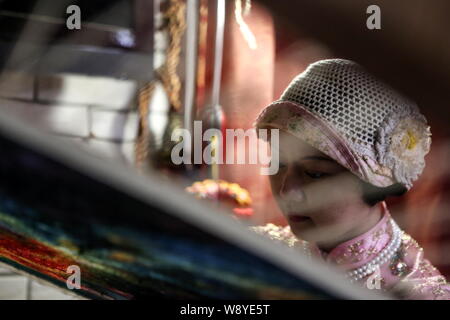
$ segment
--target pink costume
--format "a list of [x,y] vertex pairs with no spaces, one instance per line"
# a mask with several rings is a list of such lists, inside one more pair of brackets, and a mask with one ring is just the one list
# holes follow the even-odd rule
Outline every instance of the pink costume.
[[[450,285],[440,273],[424,256],[423,250],[413,238],[399,229],[395,230],[396,225],[383,201],[381,204],[384,214],[381,220],[371,229],[362,235],[338,245],[327,254],[311,243],[296,238],[290,230],[289,226],[283,227],[270,224],[263,226],[251,227],[253,231],[266,236],[273,240],[282,242],[291,247],[297,248],[300,252],[334,265],[345,273],[349,280],[369,289],[379,289],[383,291],[392,293],[395,297],[405,299],[423,299],[450,300]],[[357,272],[368,265],[372,266],[372,270]],[[365,274],[358,279],[358,274]]]

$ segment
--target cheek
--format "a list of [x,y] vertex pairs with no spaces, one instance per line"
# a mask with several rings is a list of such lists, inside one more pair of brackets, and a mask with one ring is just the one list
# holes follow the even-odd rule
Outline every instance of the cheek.
[[278,207],[281,211],[281,212],[284,216],[285,208],[285,203],[280,199],[280,195],[282,187],[282,178],[281,178],[277,175],[270,177],[270,184],[272,195]]
[[360,204],[361,200],[358,191],[344,183],[339,186],[325,183],[321,186],[318,186],[318,188],[310,189],[307,196],[308,199],[315,208],[317,204],[317,208],[311,215],[316,225],[324,227],[334,225],[341,225],[344,227],[347,225],[351,226],[355,221],[361,208]]
[[280,192],[282,180],[279,174],[276,175],[274,175],[270,176],[269,181],[270,179],[270,184],[272,193],[277,199]]
[[330,234],[334,234],[337,236],[341,234],[344,234],[350,230],[356,225],[360,222],[361,214],[361,207],[358,201],[343,201],[318,212],[316,214],[313,219],[317,227],[324,228],[330,231]]

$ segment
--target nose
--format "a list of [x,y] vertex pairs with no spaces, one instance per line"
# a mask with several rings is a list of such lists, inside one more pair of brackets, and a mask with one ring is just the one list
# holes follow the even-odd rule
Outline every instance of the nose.
[[280,196],[283,200],[293,202],[301,202],[305,200],[304,190],[303,189],[304,185],[302,179],[291,170],[288,170],[285,175],[282,184],[280,191]]

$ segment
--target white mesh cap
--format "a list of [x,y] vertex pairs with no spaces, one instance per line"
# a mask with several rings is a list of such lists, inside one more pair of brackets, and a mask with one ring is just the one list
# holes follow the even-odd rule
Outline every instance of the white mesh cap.
[[[294,78],[282,95],[276,103],[289,102],[307,110],[314,115],[323,120],[343,139],[352,152],[361,168],[355,173],[365,180],[379,186],[387,186],[394,183],[399,182],[410,188],[413,180],[417,179],[424,166],[424,156],[429,150],[431,140],[429,130],[425,119],[415,104],[369,74],[359,65],[352,61],[340,59],[320,60],[310,65],[305,71]],[[261,115],[257,121],[262,121]]]
[[415,106],[366,72],[357,64],[351,61],[339,59],[321,60],[310,65],[305,72],[296,77],[282,95],[280,99],[298,103],[332,124],[345,137],[363,146],[370,146],[374,144],[377,130],[387,115],[401,108],[409,107],[414,108]]

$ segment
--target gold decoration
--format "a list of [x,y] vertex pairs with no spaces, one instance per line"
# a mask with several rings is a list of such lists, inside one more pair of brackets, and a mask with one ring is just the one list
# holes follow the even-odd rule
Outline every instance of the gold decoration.
[[138,168],[141,168],[143,163],[148,157],[150,138],[148,123],[149,105],[150,99],[152,95],[155,86],[155,82],[150,82],[145,85],[140,89],[139,96],[138,108],[139,122],[139,131],[137,139],[135,145],[135,163]]
[[[180,0],[171,0],[169,7],[164,13],[164,17],[168,20],[169,44],[168,48],[166,52],[167,57],[165,62],[156,72],[163,84],[165,90],[168,95],[169,101],[175,110],[181,110],[181,104],[180,96],[181,88],[181,82],[177,73],[177,69],[180,61],[181,47],[181,43],[186,24],[185,19],[185,3]],[[150,134],[148,124],[149,104],[155,85],[155,80],[144,85],[141,89],[139,93],[138,116],[139,114],[139,132],[135,147],[135,161],[136,167],[141,168],[149,156]]]
[[166,53],[167,57],[166,61],[158,71],[163,83],[169,98],[170,103],[178,112],[181,108],[182,104],[180,99],[181,87],[181,82],[177,70],[180,61],[181,47],[181,43],[186,26],[185,16],[186,6],[184,2],[179,0],[171,0],[169,8],[164,13],[164,17],[168,19],[169,45]]

